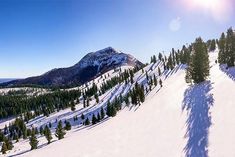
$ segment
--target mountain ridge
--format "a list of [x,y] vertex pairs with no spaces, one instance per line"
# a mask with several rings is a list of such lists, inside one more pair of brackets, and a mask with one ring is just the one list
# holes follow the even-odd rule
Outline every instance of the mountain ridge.
[[41,75],[31,77],[24,79],[13,80],[13,81],[2,83],[0,85],[3,86],[18,86],[28,85],[51,86],[71,86],[80,85],[89,81],[99,76],[108,71],[121,66],[127,65],[135,67],[136,66],[140,67],[144,64],[138,60],[131,55],[115,49],[111,47],[108,47],[101,50],[95,52],[91,52],[86,55],[76,64],[72,66],[63,68],[56,68],[49,71]]

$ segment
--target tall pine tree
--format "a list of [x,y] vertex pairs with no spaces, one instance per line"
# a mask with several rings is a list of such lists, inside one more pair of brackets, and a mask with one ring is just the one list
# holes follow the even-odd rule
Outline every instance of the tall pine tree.
[[191,77],[194,82],[195,83],[199,83],[205,81],[206,79],[209,75],[209,57],[206,45],[200,37],[196,39],[195,43],[193,43],[193,54],[192,52],[190,63],[188,69]]

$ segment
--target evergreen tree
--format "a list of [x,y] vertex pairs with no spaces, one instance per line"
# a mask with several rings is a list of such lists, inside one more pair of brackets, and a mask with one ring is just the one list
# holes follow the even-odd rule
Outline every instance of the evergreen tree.
[[141,88],[137,89],[140,91],[138,92],[140,101],[142,104],[145,100],[144,87],[142,84]]
[[85,125],[88,126],[86,125],[90,125],[90,119],[89,121],[88,116],[85,121]]
[[71,111],[75,111],[76,109],[74,101],[72,101],[71,104]]
[[52,139],[51,131],[50,130],[48,126],[46,125],[44,130],[44,134],[47,140],[48,144],[50,144]]
[[103,107],[101,107],[101,112],[100,110],[101,115],[101,119],[104,119],[105,115],[105,113]]
[[149,79],[149,77],[147,71],[146,72],[146,76],[147,82]]
[[97,105],[99,102],[99,97],[97,93],[96,93],[94,97],[95,97]]
[[52,126],[51,122],[49,122],[49,128],[53,127]]
[[216,48],[216,43],[215,39],[213,39],[210,44],[209,51],[214,51]]
[[197,38],[194,44],[193,45],[193,53],[191,57],[191,61],[188,68],[191,77],[194,82],[195,83],[199,83],[204,81],[209,75],[209,57],[206,45],[201,38]]
[[66,133],[63,128],[62,125],[62,121],[60,120],[56,129],[55,136],[60,140],[64,138],[64,136]]
[[229,30],[228,28],[226,42],[227,59],[227,63],[228,67],[234,66],[235,58],[235,35],[232,28],[230,28]]
[[71,130],[71,125],[69,121],[66,121],[65,124],[65,130],[68,130],[66,131]]
[[172,54],[170,54],[168,58],[167,66],[169,70],[170,68],[172,71],[174,67],[173,63]]
[[157,86],[157,79],[155,75],[154,76],[154,86]]
[[101,117],[99,112],[98,111],[97,118],[97,122],[100,122],[101,121]]
[[135,105],[139,104],[138,103],[137,99],[137,95],[136,90],[133,89],[131,93],[131,103]]
[[96,124],[97,123],[97,119],[95,115],[93,113],[92,120],[92,125]]
[[32,130],[31,136],[29,140],[30,142],[29,141],[31,148],[31,150],[36,149],[37,149],[38,143],[38,141],[36,137],[34,127]]
[[30,135],[31,137],[32,131],[29,127],[27,130],[27,134],[28,138]]
[[110,101],[108,101],[107,106],[107,113],[106,111],[107,116],[109,116],[110,118],[111,114],[111,105]]
[[158,58],[161,62],[163,56],[161,52],[160,54],[159,52]]
[[155,65],[156,61],[156,56],[154,54],[152,58],[152,63],[154,63]]
[[11,140],[9,138],[5,138],[4,142],[6,143],[7,149],[8,150],[12,150],[13,146],[14,147]]
[[86,101],[87,107],[89,107],[90,103],[90,98],[87,98],[87,103]]
[[162,86],[163,83],[161,79],[160,78],[159,83],[162,88],[163,84]]
[[85,118],[85,117],[83,113],[82,112],[81,119],[84,120]]
[[161,76],[161,70],[159,66],[158,69],[158,75]]
[[44,131],[43,126],[40,126],[39,131],[40,129],[40,134],[43,135]]
[[186,83],[192,83],[192,78],[189,68],[186,69],[186,74],[185,79]]
[[116,116],[117,111],[114,105],[111,105],[111,116],[114,117]]
[[226,54],[226,49],[225,51],[226,43],[226,38],[224,33],[222,33],[219,41],[219,49],[218,60],[219,64],[226,64],[227,63],[226,58],[227,57]]
[[4,142],[3,141],[1,152],[3,153],[1,154],[6,154],[7,149],[8,151],[6,143]]

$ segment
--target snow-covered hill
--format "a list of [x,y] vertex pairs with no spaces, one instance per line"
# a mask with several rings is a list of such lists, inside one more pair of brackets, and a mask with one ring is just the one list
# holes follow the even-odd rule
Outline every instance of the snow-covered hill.
[[[71,121],[73,126],[71,131],[66,134],[65,139],[59,141],[53,136],[53,142],[48,146],[44,137],[39,137],[39,148],[30,152],[30,146],[27,140],[22,140],[14,145],[14,149],[4,156],[19,156],[34,157],[51,156],[62,157],[66,156],[73,157],[127,157],[131,156],[140,157],[185,157],[231,157],[235,156],[235,117],[234,99],[235,87],[235,68],[227,69],[215,63],[218,54],[218,50],[210,53],[210,78],[206,82],[196,85],[190,85],[185,83],[185,69],[184,65],[180,65],[171,71],[165,71],[158,79],[163,79],[163,87],[157,86],[151,92],[146,94],[146,101],[138,107],[126,107],[121,110],[115,118],[107,118],[98,124],[86,127],[80,125],[80,120],[73,123],[72,117],[76,115],[80,116],[82,112],[88,117],[95,113],[110,100],[121,94],[125,94],[134,85],[122,83],[117,85],[112,89],[100,96],[101,102],[96,105],[93,99],[90,107],[83,109],[81,104],[77,104],[75,113],[68,109],[55,113],[47,117],[38,117],[30,121],[27,125],[29,127],[33,125],[38,127],[52,122],[53,125],[56,120],[67,120]],[[162,63],[158,61],[157,63],[148,65],[144,69],[149,75],[158,74],[158,66],[163,70]],[[147,81],[144,73],[141,70],[135,74],[134,81],[145,84],[146,86]],[[119,74],[113,71],[109,71],[111,77]],[[9,122],[5,121],[1,124]],[[100,78],[97,78],[97,83]]]

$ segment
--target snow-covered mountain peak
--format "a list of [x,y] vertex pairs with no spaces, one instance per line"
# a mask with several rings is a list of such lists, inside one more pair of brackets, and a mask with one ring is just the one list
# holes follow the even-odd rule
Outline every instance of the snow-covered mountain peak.
[[133,56],[126,54],[122,52],[111,47],[107,47],[107,48],[94,52],[89,53],[85,56],[82,59],[77,65],[76,63],[76,67],[85,68],[83,67],[94,66],[98,66],[100,70],[100,67],[105,65],[106,66],[117,65],[121,65],[131,63],[132,66],[134,64],[130,62],[134,61],[135,63],[136,59]]

